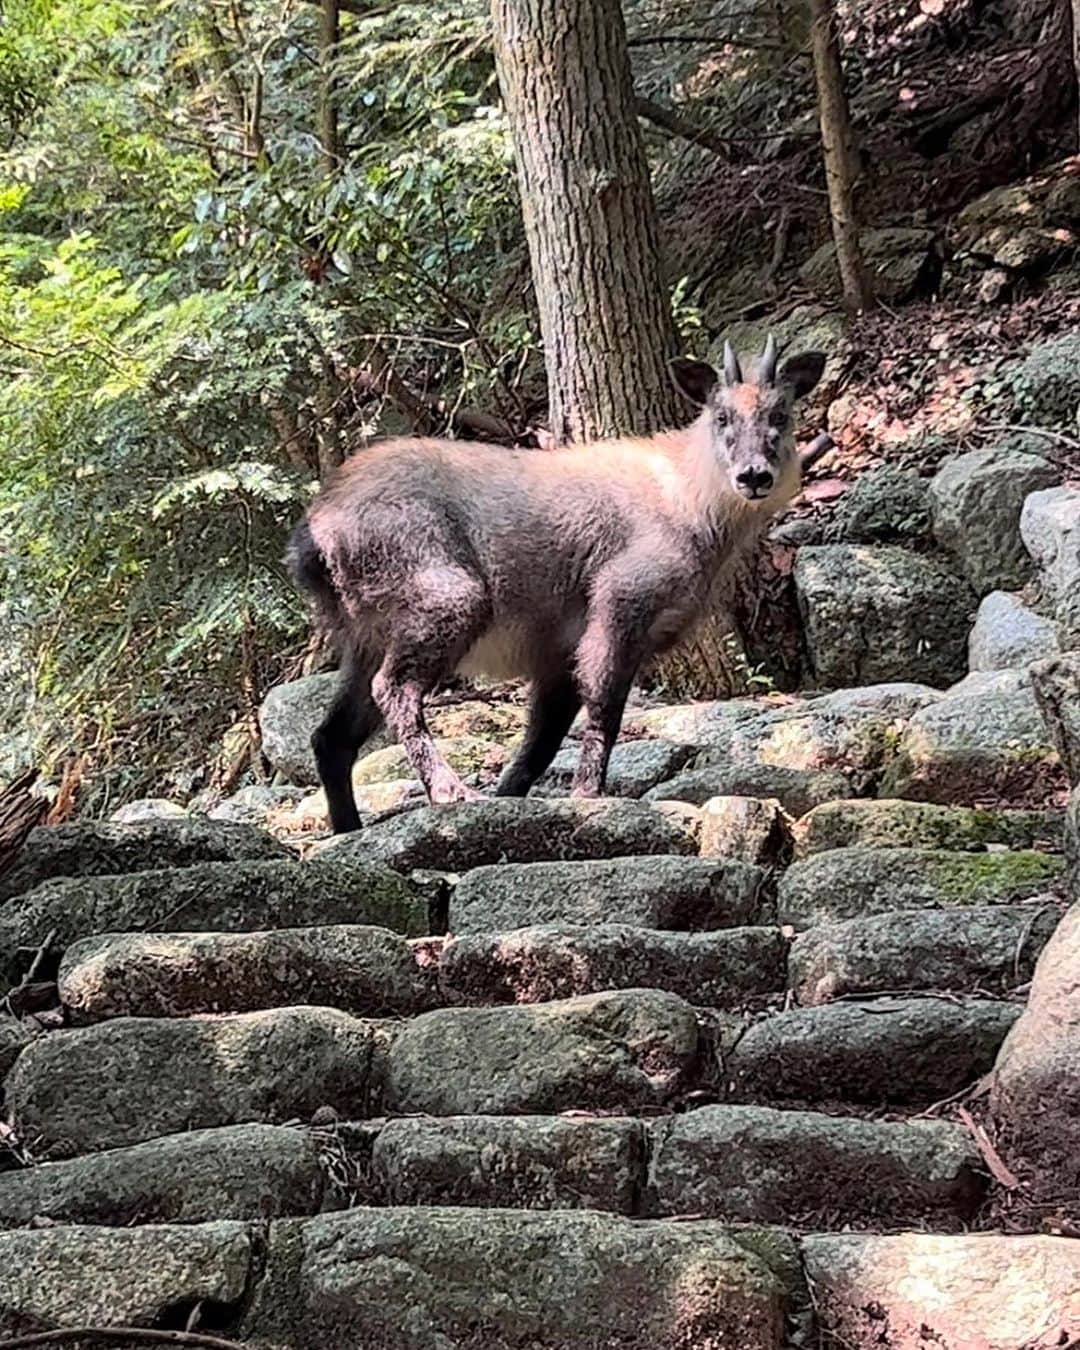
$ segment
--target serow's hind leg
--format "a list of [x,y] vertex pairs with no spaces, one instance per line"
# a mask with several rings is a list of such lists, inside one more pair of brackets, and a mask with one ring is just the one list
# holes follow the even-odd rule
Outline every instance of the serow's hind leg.
[[332,829],[337,834],[360,829],[360,820],[355,803],[351,774],[360,747],[380,727],[383,718],[371,695],[371,672],[358,657],[349,654],[343,666],[340,688],[328,713],[311,738],[319,775],[326,797]]
[[525,796],[535,782],[552,763],[581,705],[581,699],[574,681],[568,672],[536,680],[532,689],[529,721],[524,740],[516,756],[505,770],[496,789],[497,796]]
[[488,624],[490,612],[484,584],[463,568],[449,565],[432,568],[412,580],[410,610],[395,627],[384,661],[371,684],[375,701],[404,749],[432,804],[481,799],[481,794],[466,786],[440,753],[425,722],[423,703],[425,696],[456,669],[457,665]]

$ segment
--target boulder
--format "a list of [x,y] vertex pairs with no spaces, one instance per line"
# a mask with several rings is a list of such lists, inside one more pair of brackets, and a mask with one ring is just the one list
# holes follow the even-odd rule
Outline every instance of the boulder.
[[0,1226],[19,1227],[43,1219],[59,1223],[128,1227],[138,1224],[201,1223],[216,1219],[267,1219],[320,1212],[326,1183],[317,1146],[306,1132],[276,1126],[249,1124],[189,1132],[60,1162],[44,1163],[20,1171],[0,1173]]
[[641,711],[628,711],[623,722],[623,733],[660,739],[670,744],[689,746],[695,750],[719,744],[725,744],[732,728],[741,721],[759,714],[770,705],[763,699],[739,698],[674,705],[666,705]]
[[1017,420],[1029,425],[1052,428],[1073,424],[1080,401],[1080,335],[1073,331],[1065,332],[1033,343],[1024,359],[1007,372],[1006,380],[1013,397]]
[[24,1051],[5,1081],[5,1097],[12,1124],[20,1138],[34,1141],[35,1155],[49,1159],[116,1148],[187,1130],[251,1122],[280,1123],[296,1118],[310,1118],[321,1106],[365,1117],[378,1099],[389,1032],[384,1024],[361,1021],[329,1008],[298,1007],[229,1016],[179,1019],[125,1018],[41,1037]]
[[796,853],[799,858],[833,849],[860,846],[880,848],[920,848],[981,851],[995,844],[1011,849],[1058,849],[1063,836],[1064,814],[1059,808],[1032,809],[982,808],[885,798],[832,801],[816,807],[793,825]]
[[779,800],[740,796],[711,797],[703,806],[698,848],[702,857],[727,857],[763,865],[777,864],[790,850],[785,820]]
[[245,1224],[224,1221],[195,1226],[120,1228],[60,1226],[34,1230],[0,1233],[0,1336],[13,1337],[50,1328],[128,1326],[159,1327],[178,1310],[206,1306],[224,1313],[241,1305],[253,1263],[253,1245]]
[[385,929],[357,924],[237,933],[112,933],[79,941],[67,950],[59,972],[59,994],[70,1018],[76,1022],[128,1016],[174,1017],[200,1013],[241,1012],[300,1004],[314,993],[328,1005],[358,1016],[406,1015],[432,1005],[435,990],[425,981],[406,939]]
[[296,806],[303,796],[302,790],[295,786],[275,786],[259,784],[243,787],[211,808],[208,813],[209,819],[239,822],[266,829],[276,814]]
[[971,675],[938,703],[915,714],[900,737],[895,756],[886,769],[881,785],[881,795],[936,802],[977,804],[986,801],[1030,801],[1041,806],[1064,782],[1060,762],[1045,728],[1027,670],[1010,670]]
[[651,1128],[648,1194],[651,1212],[662,1214],[695,1214],[737,1222],[773,1223],[800,1228],[863,1228],[930,1221],[956,1228],[972,1217],[982,1195],[979,1155],[963,1127],[943,1122],[895,1123],[744,1105],[707,1106],[657,1121]]
[[645,801],[679,801],[700,805],[716,797],[754,797],[776,800],[789,816],[800,817],[821,803],[851,796],[852,787],[844,775],[836,771],[818,771],[793,769],[778,765],[751,762],[743,764],[717,764],[684,771],[671,780],[660,784],[645,795]]
[[1005,994],[1030,981],[1037,958],[1057,926],[1063,909],[1058,903],[1036,901],[1026,905],[975,906],[961,910],[907,910],[815,926],[796,937],[789,954],[788,979],[798,1002],[807,1007],[840,998],[887,993],[897,989]]
[[854,790],[866,791],[873,785],[891,756],[906,724],[918,711],[941,700],[942,694],[921,684],[889,683],[845,690],[772,709],[735,726],[726,745],[698,753],[696,765],[705,768],[712,762],[765,765],[815,772],[836,772],[845,776]]
[[139,872],[151,869],[178,869],[209,862],[233,862],[290,857],[289,852],[269,835],[250,826],[186,816],[148,821],[132,825],[86,821],[71,824],[39,827],[30,832],[15,864],[0,877],[0,902],[31,890],[45,881],[62,877],[92,877]]
[[33,1041],[38,1033],[30,1025],[4,1013],[0,1013],[0,1087],[9,1070],[13,1066],[21,1052]]
[[624,1118],[598,1119],[539,1116],[522,1117],[468,1116],[442,1119],[422,1118],[399,1119],[388,1122],[375,1141],[370,1167],[380,1194],[390,1205],[462,1205],[487,1208],[588,1209],[634,1214],[645,1165],[645,1138],[641,1121]]
[[937,560],[891,545],[875,546],[835,544],[800,549],[795,565],[794,580],[810,663],[819,684],[827,688],[900,680],[913,680],[932,685],[945,685],[963,675],[971,598],[966,584]]
[[425,807],[385,820],[357,834],[339,836],[321,846],[327,851],[320,856],[378,862],[402,871],[433,869],[457,872],[500,862],[591,859],[654,854],[689,854],[697,851],[693,834],[647,804],[612,799],[552,801],[527,799],[493,798],[477,802]]
[[985,853],[925,848],[888,848],[855,846],[820,852],[793,864],[781,878],[777,899],[779,922],[800,930],[820,924],[903,910],[944,909],[1014,902],[1044,891],[1063,872],[1063,858],[1031,850]]
[[1053,605],[1064,647],[1080,647],[1080,486],[1070,485],[1033,492],[1025,499],[1020,520],[1020,530],[1025,545],[1036,565],[1044,593]]
[[1080,1005],[1076,996],[1080,978],[1080,906],[1073,905],[1044,949],[1036,966],[1026,1009],[1005,1043],[996,1065],[991,1103],[1007,1156],[1014,1164],[1022,1164],[1030,1187],[1038,1197],[1073,1196],[1080,1188]]
[[826,1336],[850,1350],[911,1350],[932,1346],[937,1350],[1005,1350],[1070,1343],[1080,1331],[1076,1292],[1080,1284],[1080,1244],[1067,1238],[1043,1236],[1006,1236],[990,1233],[946,1235],[906,1233],[893,1236],[814,1235],[803,1238],[802,1251],[820,1322]]
[[1028,666],[1033,662],[1052,655],[1059,650],[1056,624],[1025,605],[1017,594],[994,590],[981,601],[968,642],[968,664],[971,671],[990,671]]
[[1030,579],[1033,569],[1020,535],[1021,509],[1027,496],[1056,482],[1061,473],[1041,455],[1042,444],[1032,436],[1015,434],[995,446],[973,451],[946,460],[930,483],[930,500],[934,534],[939,544],[953,554],[980,598],[995,590],[1017,590]]
[[[464,736],[436,738],[436,745],[455,772],[468,779],[477,778],[487,783],[494,780],[506,762],[510,753],[506,747],[492,740],[468,735]],[[352,772],[354,789],[412,778],[415,772],[403,747],[396,744],[365,753],[357,760]]]
[[[613,750],[606,779],[606,794],[611,797],[640,798],[657,784],[669,779],[681,769],[693,752],[691,746],[662,740],[644,739],[618,742]],[[551,766],[533,789],[533,796],[565,796],[569,792],[580,754],[580,746],[569,741],[557,754]]]
[[426,711],[427,722],[434,736],[450,740],[464,738],[471,738],[508,745],[524,730],[527,722],[528,710],[524,704],[478,698],[465,700],[457,696],[456,701],[430,704]]
[[[864,266],[875,297],[889,303],[904,302],[917,294],[929,292],[942,269],[933,231],[914,227],[891,227],[860,230],[860,243]],[[837,267],[835,244],[828,242],[820,247],[800,268],[799,277],[806,286],[819,293],[836,296],[840,295],[840,281]]]
[[790,1237],[754,1229],[730,1231],[715,1223],[662,1224],[584,1210],[552,1212],[452,1207],[364,1209],[273,1226],[265,1278],[256,1284],[254,1302],[239,1332],[243,1341],[312,1350],[345,1345],[360,1350],[516,1350],[542,1345],[545,1350],[590,1350],[609,1345],[624,1350],[780,1350],[800,1280],[797,1252]]
[[310,738],[328,712],[338,689],[340,678],[337,671],[312,675],[276,686],[267,693],[259,709],[258,716],[263,754],[275,770],[288,782],[301,785],[318,784],[318,775]]
[[912,470],[883,462],[860,475],[839,500],[826,530],[825,542],[849,544],[899,543],[923,539],[930,534],[930,518],[927,481]]
[[617,989],[653,989],[671,992],[697,1005],[713,1007],[737,1006],[783,989],[786,944],[778,928],[749,927],[702,933],[675,933],[611,923],[588,928],[551,925],[463,937],[447,942],[440,955],[439,983],[449,1001],[464,1003],[534,1003]]
[[1051,741],[1059,756],[1068,782],[1073,785],[1080,784],[1080,651],[1072,651],[1036,664],[1029,670],[1036,703]]
[[125,804],[113,811],[109,817],[109,822],[121,825],[143,824],[149,821],[182,817],[186,816],[187,812],[183,806],[170,800],[162,798],[142,798]]
[[730,928],[758,922],[765,874],[758,867],[735,860],[657,856],[606,860],[494,865],[470,870],[458,883],[450,899],[449,930],[455,934],[489,933],[548,923],[584,925],[622,923],[639,927],[679,930]]
[[404,1025],[391,1048],[386,1103],[391,1113],[443,1115],[506,1113],[550,1113],[573,1109],[638,1109],[665,1103],[686,1085],[699,1063],[699,1030],[692,1008],[676,996],[651,989],[600,993],[551,1003],[485,1009],[457,1008],[424,1013]]
[[858,1004],[837,1003],[796,1009],[765,1018],[751,1025],[724,1061],[724,1073],[743,1100],[796,1100],[813,1103],[840,1101],[881,1105],[887,1103],[922,1105],[953,1095],[989,1071],[1005,1036],[1022,1011],[1016,1004],[1002,1002],[912,997],[875,1000]]
[[235,932],[356,922],[371,923],[414,937],[429,932],[429,904],[418,888],[390,869],[340,856],[303,862],[281,861],[201,864],[187,868],[47,882],[32,893],[0,906],[0,985],[19,976],[18,948],[32,952],[51,935],[51,945],[60,951],[77,940],[98,934],[167,930],[173,932]]

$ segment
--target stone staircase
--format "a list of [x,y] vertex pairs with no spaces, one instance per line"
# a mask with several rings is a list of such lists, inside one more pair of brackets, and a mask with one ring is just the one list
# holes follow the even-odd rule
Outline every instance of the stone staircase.
[[[982,808],[871,798],[914,717],[944,696],[917,686],[885,686],[803,701],[651,711],[622,748],[624,779],[647,798],[578,803],[554,797],[402,811],[346,838],[293,848],[254,826],[190,817],[40,830],[0,885],[0,988],[54,990],[54,1007],[0,1020],[4,1126],[0,1188],[0,1336],[96,1324],[202,1331],[252,1346],[397,1350],[763,1350],[814,1345],[1013,1350],[1070,1345],[1080,1337],[1080,1245],[1068,1235],[1078,1196],[1036,1205],[1042,1173],[1023,1151],[1028,1107],[1000,1109],[985,1090],[1008,1037],[1012,1101],[1024,1098],[1025,1054],[1037,1060],[1047,1040],[1023,1035],[1044,968],[1065,979],[1053,953],[1080,852],[1076,815],[1054,805]],[[1055,1061],[1066,1116],[1080,1080],[1080,1028]],[[760,752],[789,745],[787,764]],[[1039,1115],[1056,1112],[1042,1084]]]

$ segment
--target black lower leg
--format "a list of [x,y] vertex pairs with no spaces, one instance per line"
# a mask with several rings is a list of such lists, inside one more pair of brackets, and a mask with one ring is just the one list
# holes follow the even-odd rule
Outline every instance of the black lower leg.
[[370,695],[370,678],[350,667],[343,672],[342,686],[327,716],[311,738],[319,775],[326,797],[331,826],[335,834],[358,830],[361,824],[355,801],[351,778],[352,769],[359,749],[381,724],[382,718]]
[[566,675],[556,680],[538,681],[532,691],[529,723],[522,746],[504,772],[496,789],[497,796],[525,796],[535,782],[550,765],[561,745],[581,705],[580,696],[571,677]]

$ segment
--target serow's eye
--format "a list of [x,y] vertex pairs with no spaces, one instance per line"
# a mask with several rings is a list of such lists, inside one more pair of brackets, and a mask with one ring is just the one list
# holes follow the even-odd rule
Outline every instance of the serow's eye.
[[714,414],[717,426],[723,428],[729,426],[731,420],[730,415],[727,409],[722,407],[717,407]]
[[785,411],[781,409],[775,409],[769,413],[768,421],[770,426],[776,429],[782,429],[787,423],[787,415]]

